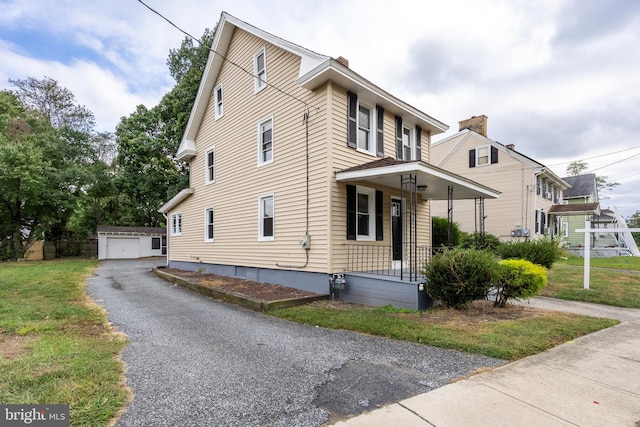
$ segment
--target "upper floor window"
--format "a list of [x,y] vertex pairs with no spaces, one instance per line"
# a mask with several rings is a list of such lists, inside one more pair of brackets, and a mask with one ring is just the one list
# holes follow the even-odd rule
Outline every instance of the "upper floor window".
[[215,182],[215,150],[216,149],[212,148],[206,152],[206,160],[205,181],[207,184]]
[[491,145],[486,145],[469,150],[469,167],[480,167],[498,163],[498,149]]
[[266,56],[265,49],[263,46],[254,56],[254,84],[255,92],[262,90],[266,85],[267,80],[266,67]]
[[259,196],[259,230],[258,241],[270,241],[274,240],[274,198],[273,194]]
[[215,118],[217,119],[223,116],[224,112],[223,105],[223,89],[222,85],[220,85],[216,87],[214,95],[215,107]]
[[412,130],[405,126],[403,126],[402,133],[402,143],[403,159],[408,160],[413,160],[413,145]]
[[205,236],[204,240],[207,242],[214,242],[214,208],[206,208],[205,211],[205,231],[204,229]]
[[273,119],[272,117],[263,121],[258,124],[258,166],[259,166],[273,162]]
[[371,109],[364,105],[360,104],[358,110],[358,132],[357,145],[358,149],[368,152],[370,152],[372,144],[371,140],[372,130],[372,114]]
[[171,234],[174,235],[181,235],[182,231],[182,215],[181,213],[171,214]]
[[375,108],[358,101],[358,97],[355,93],[347,92],[347,110],[348,114],[347,129],[347,145],[362,152],[383,157],[384,155],[384,109],[378,105]]

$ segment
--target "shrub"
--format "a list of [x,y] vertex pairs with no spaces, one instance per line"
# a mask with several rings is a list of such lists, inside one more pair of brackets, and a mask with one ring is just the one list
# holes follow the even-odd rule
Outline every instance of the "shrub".
[[538,294],[547,283],[547,272],[545,268],[526,260],[509,259],[500,261],[498,265],[498,276],[495,287],[496,291],[496,299],[494,305],[498,307],[504,307],[508,299],[514,299],[529,298]]
[[425,290],[432,299],[439,300],[446,306],[456,308],[467,308],[473,300],[485,299],[496,277],[497,263],[493,255],[489,252],[464,249],[451,249],[443,252],[435,256],[426,266],[424,273],[426,279]]
[[493,253],[498,253],[498,249],[502,244],[499,238],[495,235],[488,233],[484,233],[484,237],[480,232],[476,232],[472,233],[463,233],[460,242],[460,247],[466,249],[487,250]]
[[[448,219],[440,217],[434,216],[432,219],[432,244],[433,248],[437,248],[443,246],[449,246],[448,237]],[[458,224],[454,222],[452,226],[453,245],[456,246],[460,243],[461,233]]]
[[499,255],[504,259],[524,259],[547,268],[551,268],[555,261],[559,259],[561,255],[561,250],[557,241],[548,239],[541,239],[532,241],[528,240],[524,241],[503,243],[499,249]]

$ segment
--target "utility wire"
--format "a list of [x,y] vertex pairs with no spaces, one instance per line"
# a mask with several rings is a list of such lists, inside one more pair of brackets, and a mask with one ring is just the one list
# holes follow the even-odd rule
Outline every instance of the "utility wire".
[[640,153],[614,162],[607,165],[603,166],[590,170],[590,172],[595,172],[595,171],[603,169],[613,165],[638,157],[640,157]]
[[[635,149],[640,148],[640,146],[637,146],[633,147],[614,152],[609,153],[597,156],[595,156],[588,158],[577,160],[579,161],[583,161],[595,159],[602,157],[620,153],[622,152],[629,151]],[[548,165],[549,166],[557,166],[565,164],[573,163],[573,161],[567,161],[569,162],[564,162]]]
[[[252,77],[259,80],[268,86],[273,88],[279,92],[301,103],[308,109],[308,104],[294,95],[266,81],[250,72],[240,65],[227,58],[223,55],[217,52],[210,46],[206,46],[208,50],[221,57],[225,61],[231,64]],[[189,33],[170,20],[159,12],[148,5],[142,0],[137,1],[149,10],[164,20],[179,31],[196,42],[200,45],[203,45],[202,41]]]

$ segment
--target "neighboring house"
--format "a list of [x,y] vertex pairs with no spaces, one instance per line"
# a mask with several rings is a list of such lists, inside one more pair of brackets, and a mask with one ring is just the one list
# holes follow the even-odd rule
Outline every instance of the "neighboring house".
[[568,247],[583,246],[584,242],[584,233],[574,231],[577,229],[583,229],[585,225],[585,220],[592,220],[597,216],[601,214],[599,203],[596,180],[596,174],[583,174],[585,175],[569,176],[561,178],[572,187],[565,190],[563,196],[563,204],[571,206],[562,207],[562,212],[565,216],[563,227],[563,244]]
[[[473,180],[501,192],[500,199],[460,201],[454,203],[453,221],[465,232],[484,231],[495,235],[504,240],[518,239],[528,237],[534,239],[544,236],[554,237],[561,231],[561,219],[549,213],[552,206],[561,203],[563,191],[570,186],[544,165],[516,151],[514,144],[504,145],[487,137],[487,117],[483,115],[473,117],[459,122],[459,132],[445,139],[433,143],[431,151],[431,162],[436,166]],[[448,218],[448,206],[446,202],[434,201],[432,205],[432,215]]]
[[[599,200],[596,177],[595,173],[564,177],[563,180],[570,184],[571,188],[564,192],[564,205],[555,206],[555,214],[564,216],[563,231],[563,243],[567,250],[576,255],[582,256],[585,243],[585,236],[583,232],[576,232],[577,229],[584,229],[586,220],[590,221],[592,228],[598,228],[603,230],[591,235],[590,246],[594,249],[591,253],[593,257],[604,257],[626,255],[640,256],[640,252],[632,236],[622,215],[615,209],[601,209]],[[612,232],[608,229],[621,229],[624,231]]]
[[375,305],[420,306],[419,273],[431,249],[429,199],[497,197],[499,192],[428,164],[431,136],[446,131],[446,125],[392,95],[351,70],[344,58],[335,59],[316,53],[272,35],[223,12],[218,25],[200,87],[176,157],[190,164],[190,185],[159,209],[168,217],[168,266],[176,268],[205,271],[324,293],[338,289],[341,278],[346,278],[346,289],[340,293],[341,298]]
[[136,227],[114,226],[97,226],[98,244],[98,259],[116,259],[139,258],[153,256],[161,256],[166,254],[166,229],[159,227]]

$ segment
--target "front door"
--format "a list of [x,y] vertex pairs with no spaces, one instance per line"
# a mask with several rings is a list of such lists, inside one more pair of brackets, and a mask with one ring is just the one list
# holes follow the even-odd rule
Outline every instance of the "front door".
[[392,246],[392,257],[393,261],[401,261],[403,258],[403,224],[401,212],[402,204],[401,199],[392,198],[391,203],[391,224]]

